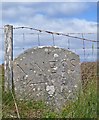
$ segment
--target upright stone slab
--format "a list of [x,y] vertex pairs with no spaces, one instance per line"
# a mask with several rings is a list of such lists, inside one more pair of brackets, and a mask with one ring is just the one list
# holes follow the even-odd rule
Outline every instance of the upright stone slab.
[[76,95],[77,90],[78,91],[81,86],[81,82],[80,63],[79,56],[72,52],[61,48],[55,47],[40,47],[36,48],[33,48],[26,51],[22,54],[18,56],[19,57],[15,59],[13,64],[14,66],[13,68],[15,91],[17,98],[28,100],[28,99],[39,100],[44,100],[52,109],[54,108],[58,110],[60,110],[66,102],[67,100],[71,100],[75,99]]

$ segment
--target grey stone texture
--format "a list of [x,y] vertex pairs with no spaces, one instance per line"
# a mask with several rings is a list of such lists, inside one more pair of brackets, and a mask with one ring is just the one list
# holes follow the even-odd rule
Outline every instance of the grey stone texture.
[[76,98],[76,94],[79,90],[81,87],[81,78],[80,61],[79,56],[72,52],[62,48],[55,47],[49,46],[45,46],[47,47],[40,47],[32,48],[27,50],[16,58],[15,59],[13,63],[13,73],[14,77],[13,77],[15,88],[15,93],[17,98],[22,100],[25,99],[25,100],[32,99],[38,101],[36,100],[41,100],[45,101],[48,106],[52,109],[58,110],[62,109],[63,105],[65,105],[66,101],[69,100],[75,100]]
[[5,26],[4,27],[4,50],[5,48],[4,53],[4,69],[5,73],[4,76],[5,80],[4,81],[5,91],[12,90],[12,88],[13,84],[12,86],[13,80],[13,26],[7,25]]

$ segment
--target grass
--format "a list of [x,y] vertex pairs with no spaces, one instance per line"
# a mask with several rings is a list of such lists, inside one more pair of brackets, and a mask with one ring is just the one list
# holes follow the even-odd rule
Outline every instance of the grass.
[[91,80],[87,85],[86,87],[86,91],[84,92],[80,92],[78,98],[75,102],[72,102],[68,103],[68,104],[64,109],[62,112],[62,117],[67,118],[67,117],[72,118],[97,118],[97,95],[96,84],[95,80]]
[[[88,80],[87,84],[83,85],[83,93],[81,90],[78,95],[78,99],[73,102],[74,101],[70,102],[72,101],[69,102],[65,105],[60,113],[56,113],[50,110],[43,101],[16,101],[18,106],[19,113],[21,118],[53,118],[97,118],[97,92],[96,79],[94,76],[92,79]],[[1,117],[6,118],[17,118],[17,113],[14,102],[12,96],[13,95],[9,92],[7,93],[3,92],[3,99],[2,97],[3,105],[3,111],[2,109],[3,116]]]

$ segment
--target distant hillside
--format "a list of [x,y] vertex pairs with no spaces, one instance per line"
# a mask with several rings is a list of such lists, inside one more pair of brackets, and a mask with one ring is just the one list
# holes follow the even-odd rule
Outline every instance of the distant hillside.
[[[2,65],[0,65],[0,72],[2,71],[2,68],[4,70],[4,65],[3,64]],[[0,73],[1,74],[1,73]]]
[[91,78],[96,78],[97,72],[97,62],[85,62],[81,64],[81,70],[82,80],[83,84],[88,80],[93,79]]
[[[4,77],[4,65],[0,65],[0,79]],[[2,77],[1,75],[2,73]]]

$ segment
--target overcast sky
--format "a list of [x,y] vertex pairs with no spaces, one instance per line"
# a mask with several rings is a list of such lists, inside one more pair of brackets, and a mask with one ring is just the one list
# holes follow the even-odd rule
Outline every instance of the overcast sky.
[[[2,13],[2,19],[0,19],[0,23],[2,22],[1,26],[0,27],[2,27],[7,24],[10,24],[14,26],[14,27],[21,26],[27,26],[44,30],[55,31],[55,32],[70,33],[74,32],[75,33],[81,32],[88,33],[93,32],[91,33],[96,33],[97,31],[97,4],[96,0],[93,0],[93,2],[89,2],[92,0],[86,1],[88,2],[83,2],[80,0],[75,0],[73,3],[72,1],[68,2],[47,2],[47,0],[44,3],[43,1],[45,0],[39,0],[39,2],[32,2],[29,0],[31,2],[12,2],[9,0],[11,2],[6,2],[7,0],[3,0],[2,5],[0,8],[0,16]],[[16,49],[15,47],[14,52],[15,57],[22,52],[22,49],[24,47],[31,47],[34,45],[35,47],[37,44],[37,35],[31,36],[32,35],[26,36],[26,34],[23,38],[23,33],[27,33],[34,32],[36,31],[22,30],[14,30],[14,33],[22,33],[22,35],[14,35],[14,46],[19,47],[20,45],[21,49]],[[83,48],[82,41],[74,39],[70,39],[69,37],[70,41],[70,45],[71,49],[78,54],[80,54],[82,61],[83,59],[83,50],[81,50],[82,46]],[[68,38],[61,36],[54,36],[55,38],[55,45],[61,47],[67,48],[68,46],[67,42],[66,44],[66,39],[68,39]],[[92,43],[88,42],[85,43],[86,47],[86,59],[91,60],[91,62],[96,55],[96,50],[94,50],[94,56],[93,58],[91,54],[92,52],[92,48],[91,50]],[[51,35],[45,34],[44,34],[40,36],[40,39],[41,45],[51,45],[52,43],[52,39]],[[97,34],[94,34],[90,35],[84,35],[84,37],[89,39],[96,40],[97,40],[96,35]],[[80,37],[82,36],[80,35],[75,35]],[[2,52],[2,50],[0,50],[0,55]],[[25,42],[22,40],[25,39]],[[3,40],[2,38],[2,42],[3,44]],[[34,44],[33,41],[30,40],[34,40]],[[96,47],[95,43],[94,46]],[[23,44],[24,42],[24,46],[23,45]],[[20,40],[21,38],[21,42]],[[1,44],[0,46],[1,48]]]

